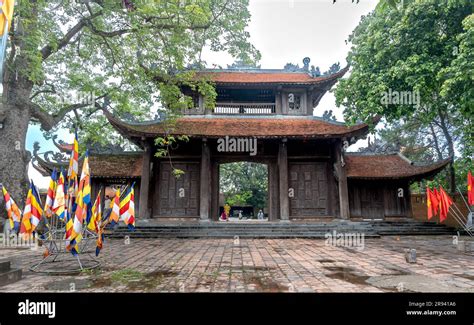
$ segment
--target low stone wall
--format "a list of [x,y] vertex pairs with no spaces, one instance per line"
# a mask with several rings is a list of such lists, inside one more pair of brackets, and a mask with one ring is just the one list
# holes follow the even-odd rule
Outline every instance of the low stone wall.
[[[426,195],[424,194],[411,194],[411,200],[412,212],[413,218],[417,220],[426,222],[428,221],[427,216]],[[467,220],[468,210],[463,200],[459,194],[456,195],[452,196],[454,203],[458,208],[462,214],[464,223]],[[453,216],[451,212],[450,212],[447,219],[442,223],[452,227],[459,228],[460,225]],[[439,223],[439,215],[434,217],[429,221]],[[451,207],[450,211],[455,208]],[[468,198],[465,195],[464,198]]]

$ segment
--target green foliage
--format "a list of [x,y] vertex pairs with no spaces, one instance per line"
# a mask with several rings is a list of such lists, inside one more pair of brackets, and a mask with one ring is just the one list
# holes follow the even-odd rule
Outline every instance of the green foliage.
[[258,208],[266,207],[268,187],[268,175],[267,166],[262,164],[245,162],[239,162],[235,163],[231,163],[220,165],[220,192],[224,193],[227,203],[232,206],[237,205],[249,205]]
[[[214,88],[205,80],[194,80],[192,71],[184,72],[187,66],[205,66],[201,58],[202,48],[209,47],[215,51],[227,51],[238,59],[249,62],[259,61],[260,53],[248,42],[249,36],[245,29],[250,19],[247,0],[208,0],[186,1],[166,0],[133,1],[133,9],[125,10],[120,0],[85,1],[67,0],[38,0],[34,1],[19,1],[15,9],[15,25],[11,32],[12,41],[7,53],[7,74],[24,76],[14,81],[14,87],[25,90],[41,113],[31,114],[34,121],[39,121],[46,131],[53,132],[60,128],[80,127],[80,136],[86,140],[104,142],[104,133],[109,135],[106,140],[112,142],[120,141],[118,135],[107,122],[97,105],[103,105],[107,96],[109,109],[122,116],[132,116],[139,121],[153,117],[152,107],[167,108],[172,114],[192,105],[192,100],[181,93],[179,85],[187,85],[204,95],[208,106],[212,107],[216,94]],[[81,103],[85,94],[91,94],[94,100],[90,103],[72,110],[71,105]]]
[[[358,121],[369,121],[374,115],[382,115],[388,124],[399,130],[400,123],[405,125],[403,132],[412,139],[402,139],[402,133],[398,138],[401,142],[408,141],[415,147],[414,139],[420,140],[419,147],[429,147],[423,160],[430,160],[436,151],[436,158],[446,158],[459,153],[463,159],[472,159],[473,135],[473,79],[474,75],[473,44],[472,0],[449,0],[389,1],[385,0],[380,2],[375,11],[363,18],[348,39],[352,42],[352,48],[347,59],[352,68],[350,76],[340,81],[335,91],[336,104],[344,106],[345,119],[351,123]],[[402,92],[410,91],[411,95],[419,94],[419,105],[413,102],[383,103],[383,97],[391,91]],[[420,138],[423,133],[432,133],[431,140]]]

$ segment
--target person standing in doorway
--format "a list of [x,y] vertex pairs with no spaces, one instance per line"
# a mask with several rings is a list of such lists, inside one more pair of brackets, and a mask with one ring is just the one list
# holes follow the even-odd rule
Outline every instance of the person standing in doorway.
[[260,209],[257,215],[258,219],[259,220],[263,220],[264,218],[264,214],[262,210]]

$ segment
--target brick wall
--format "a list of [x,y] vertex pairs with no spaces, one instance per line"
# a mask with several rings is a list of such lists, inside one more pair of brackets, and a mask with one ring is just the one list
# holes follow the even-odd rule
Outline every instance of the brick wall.
[[[411,194],[411,199],[412,211],[413,217],[417,220],[427,222],[427,210],[425,194]],[[463,217],[463,221],[465,222],[468,214],[468,210],[463,200],[459,194],[452,196],[454,203],[458,207]],[[460,227],[459,223],[454,219],[451,212],[448,213],[448,218],[442,223],[456,228]],[[435,216],[429,221],[439,223],[439,216]],[[449,210],[454,209],[452,206]]]

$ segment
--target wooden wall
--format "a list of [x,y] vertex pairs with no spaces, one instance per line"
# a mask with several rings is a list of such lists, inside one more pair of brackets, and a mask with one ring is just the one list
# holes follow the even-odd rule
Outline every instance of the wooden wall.
[[[411,217],[408,183],[391,180],[376,181],[372,180],[349,180],[348,188],[349,190],[349,197],[350,213],[351,217],[371,219],[381,219],[387,217]],[[399,196],[399,188],[403,191],[401,196]]]

